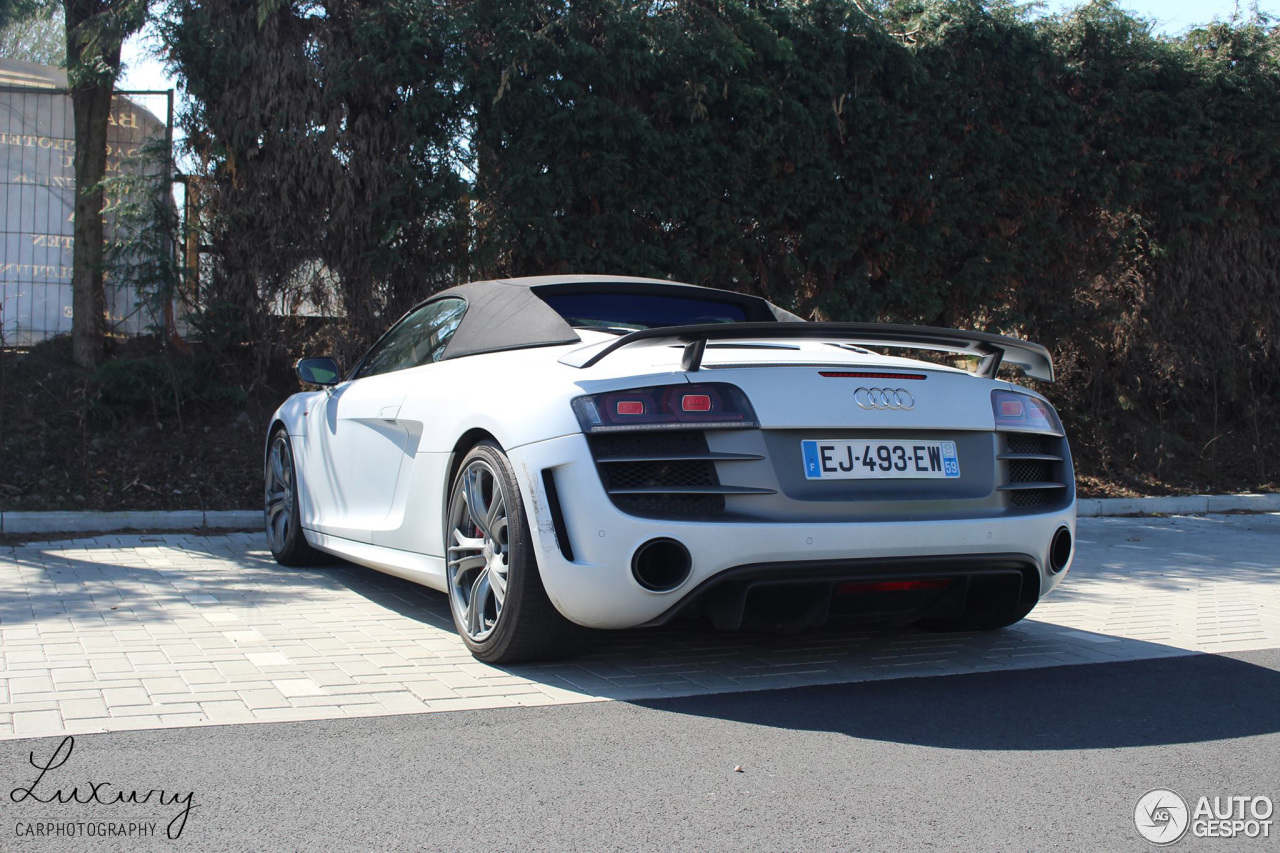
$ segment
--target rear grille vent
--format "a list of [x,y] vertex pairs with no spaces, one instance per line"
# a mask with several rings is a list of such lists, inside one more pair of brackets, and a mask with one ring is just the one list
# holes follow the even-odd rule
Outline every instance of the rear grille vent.
[[1030,489],[1011,492],[1010,499],[1011,505],[1018,508],[1033,508],[1048,504],[1052,499],[1052,492],[1048,490]]
[[665,431],[642,431],[589,436],[588,440],[605,488],[614,504],[623,511],[633,515],[661,518],[682,518],[715,515],[725,511],[726,495],[772,494],[773,490],[721,485],[716,463],[761,459],[759,455],[710,452],[704,432],[698,431]]
[[1066,479],[1068,475],[1062,447],[1063,439],[1051,436],[1016,433],[1005,433],[1000,436],[1002,447],[998,457],[1004,464],[1000,490],[1008,495],[1010,506],[1019,509],[1038,508],[1058,502],[1068,494]]
[[1016,483],[1052,481],[1052,463],[1047,461],[1014,459],[1008,462],[1008,481]]
[[704,432],[698,431],[667,430],[666,431],[609,433],[591,436],[590,442],[593,453],[596,457],[632,456],[659,457],[666,455],[704,453],[709,451]]
[[1042,435],[1011,433],[1004,434],[1007,451],[1012,454],[1049,454],[1051,437]]
[[634,515],[660,517],[677,517],[687,515],[708,515],[723,512],[726,503],[722,493],[671,493],[672,489],[720,486],[713,461],[707,459],[695,460],[677,458],[681,456],[710,455],[704,432],[666,431],[661,432],[640,432],[592,436],[589,441],[606,489],[619,509]]
[[646,462],[617,462],[608,464],[608,473],[610,488],[621,489],[647,487],[687,487],[719,485],[714,465],[708,461],[650,461]]
[[621,495],[613,496],[613,501],[618,508],[629,514],[643,517],[664,518],[681,518],[718,515],[725,510],[724,496],[712,494],[643,494],[641,495]]

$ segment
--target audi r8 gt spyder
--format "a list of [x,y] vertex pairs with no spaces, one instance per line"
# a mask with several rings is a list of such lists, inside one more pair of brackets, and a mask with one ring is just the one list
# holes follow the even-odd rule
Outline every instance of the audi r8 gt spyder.
[[987,333],[899,325],[808,322],[758,297],[666,281],[602,276],[560,276],[473,282],[436,293],[401,317],[344,376],[332,358],[303,358],[295,369],[310,390],[291,396],[272,417],[265,447],[265,523],[270,548],[279,564],[303,566],[328,553],[445,592],[459,636],[478,659],[495,663],[546,658],[569,652],[585,628],[622,629],[695,616],[723,629],[794,630],[840,621],[916,624],[930,630],[989,630],[1016,623],[1062,580],[1073,559],[1076,504],[1072,459],[1058,414],[1041,394],[996,377],[1002,363],[1044,381],[1054,377],[1049,352],[1037,344]]

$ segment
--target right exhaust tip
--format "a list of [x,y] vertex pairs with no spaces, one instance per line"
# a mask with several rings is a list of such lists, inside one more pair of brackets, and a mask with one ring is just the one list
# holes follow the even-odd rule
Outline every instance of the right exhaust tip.
[[1049,567],[1054,574],[1061,572],[1069,564],[1073,550],[1073,543],[1070,531],[1067,527],[1063,526],[1056,531],[1051,541],[1049,555]]
[[675,589],[685,582],[691,573],[692,561],[689,551],[682,543],[670,538],[657,538],[644,543],[635,552],[632,559],[632,573],[638,583],[646,589],[656,592],[665,592]]

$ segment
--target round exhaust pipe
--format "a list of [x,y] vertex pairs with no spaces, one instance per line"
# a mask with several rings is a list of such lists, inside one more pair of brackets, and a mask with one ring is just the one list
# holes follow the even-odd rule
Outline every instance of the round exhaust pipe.
[[1071,534],[1068,528],[1063,526],[1056,531],[1050,543],[1049,560],[1050,570],[1055,574],[1063,570],[1068,564],[1071,558],[1073,550],[1073,544]]
[[691,573],[692,561],[689,551],[682,543],[670,538],[656,538],[644,543],[635,551],[631,563],[632,573],[638,583],[646,589],[656,592],[667,592],[682,585]]

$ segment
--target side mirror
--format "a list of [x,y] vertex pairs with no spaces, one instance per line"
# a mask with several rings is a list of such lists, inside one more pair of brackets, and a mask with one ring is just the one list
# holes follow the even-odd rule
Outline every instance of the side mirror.
[[295,366],[295,371],[300,380],[306,384],[325,386],[332,386],[337,384],[341,375],[340,367],[332,357],[312,357],[300,359]]

